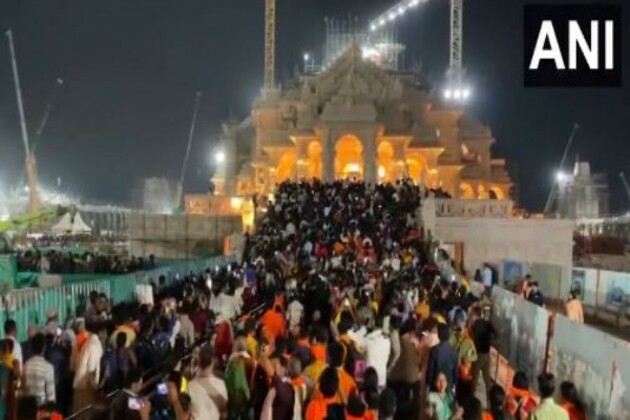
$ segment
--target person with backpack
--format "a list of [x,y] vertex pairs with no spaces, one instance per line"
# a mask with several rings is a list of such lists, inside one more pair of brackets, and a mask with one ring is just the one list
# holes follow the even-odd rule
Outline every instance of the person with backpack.
[[248,414],[250,403],[250,383],[253,377],[256,362],[247,349],[247,343],[246,336],[238,332],[235,340],[234,351],[228,360],[224,377],[228,395],[228,418],[237,420],[249,418]]
[[103,387],[108,393],[121,388],[127,383],[127,376],[129,372],[137,367],[137,359],[135,354],[131,348],[126,347],[127,337],[125,332],[119,332],[116,336],[116,347],[108,352],[105,357],[103,380]]

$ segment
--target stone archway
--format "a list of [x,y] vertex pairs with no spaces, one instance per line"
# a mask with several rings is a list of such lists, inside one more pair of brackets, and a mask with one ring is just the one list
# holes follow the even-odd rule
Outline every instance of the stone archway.
[[363,145],[359,138],[353,135],[345,135],[337,140],[335,147],[335,154],[334,167],[335,179],[355,178],[362,179],[364,173],[363,150]]
[[476,197],[475,191],[473,187],[470,183],[466,182],[462,182],[460,185],[460,197],[464,199],[475,199]]
[[496,199],[501,200],[505,199],[505,193],[503,189],[497,186],[493,186],[489,188],[490,197]]

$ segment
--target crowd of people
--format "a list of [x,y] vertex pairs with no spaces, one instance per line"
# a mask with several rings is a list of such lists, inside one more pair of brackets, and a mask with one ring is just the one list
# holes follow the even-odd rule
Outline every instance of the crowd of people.
[[122,274],[156,268],[156,262],[153,256],[146,258],[126,257],[121,255],[111,254],[104,255],[98,253],[65,251],[52,249],[43,252],[36,249],[17,253],[18,272],[29,272],[59,274]]
[[[537,378],[540,399],[530,392],[531,372],[517,372],[507,390],[491,381],[489,352],[496,332],[488,316],[491,306],[488,293],[476,294],[465,273],[445,275],[432,260],[434,246],[423,237],[418,211],[425,193],[410,181],[376,186],[354,181],[287,183],[279,185],[253,235],[247,235],[241,263],[188,275],[170,287],[155,291],[154,307],[129,302],[112,308],[105,296],[94,293],[73,322],[62,325],[54,315],[42,330],[33,328],[26,343],[17,343],[14,321],[5,324],[6,339],[2,341],[2,393],[6,418],[29,418],[22,412],[39,408],[43,419],[80,412],[76,418],[287,420],[393,419],[470,420],[534,419],[539,420],[585,420],[586,412],[573,383],[556,384],[554,376],[544,373]],[[154,382],[145,383],[148,372],[168,359],[179,360]],[[101,412],[102,394],[122,388]],[[493,288],[481,271],[481,290]],[[266,307],[260,316],[251,310],[261,303]],[[175,359],[193,347],[192,358]],[[562,401],[553,400],[558,387]],[[81,412],[87,405],[95,408]]]

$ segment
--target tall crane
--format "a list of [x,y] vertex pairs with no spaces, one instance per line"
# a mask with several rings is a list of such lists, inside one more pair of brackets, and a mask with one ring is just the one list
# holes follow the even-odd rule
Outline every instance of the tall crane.
[[275,39],[276,17],[276,5],[275,0],[265,0],[265,46],[264,69],[264,89],[267,91],[275,89]]
[[22,138],[25,150],[25,161],[28,185],[29,201],[29,212],[38,212],[41,206],[38,188],[37,173],[37,164],[34,153],[29,146],[28,132],[25,117],[20,85],[17,63],[11,28],[5,32],[8,40],[12,66],[18,108],[20,119]]
[[574,123],[572,130],[566,145],[564,151],[560,164],[557,178],[553,184],[552,183],[552,188],[548,196],[543,213],[545,215],[549,214],[549,213],[558,193],[558,183],[563,180],[561,178],[565,175],[563,175],[562,171],[565,165],[566,160],[568,156],[569,151],[579,127],[579,123]]
[[[463,0],[450,0],[450,12],[449,21],[450,25],[449,56],[449,67],[446,74],[447,82],[443,93],[444,99],[455,104],[463,104],[469,97],[471,92],[464,79],[463,60]],[[373,32],[386,25],[393,22],[420,4],[420,0],[403,0],[385,11],[370,23],[370,31]],[[421,0],[425,2],[428,0]]]
[[184,182],[188,164],[196,123],[197,115],[201,97],[201,93],[199,90],[196,94],[192,118],[188,139],[187,145],[184,158],[180,177],[179,182],[177,186],[175,206],[176,206],[176,211],[180,207],[182,198]]
[[620,177],[629,201],[630,204],[630,185],[629,185],[624,172],[623,171],[619,173],[619,177]]

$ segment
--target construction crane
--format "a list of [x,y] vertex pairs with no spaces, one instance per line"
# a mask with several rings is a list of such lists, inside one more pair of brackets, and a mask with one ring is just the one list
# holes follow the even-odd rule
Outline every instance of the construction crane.
[[175,206],[176,206],[175,210],[177,211],[180,207],[182,198],[184,182],[191,150],[192,142],[193,141],[196,122],[201,96],[202,95],[199,90],[196,94],[192,118],[188,139],[186,150],[183,163],[180,177],[179,182],[177,186]]
[[619,173],[619,177],[620,177],[626,193],[629,203],[630,205],[630,186],[623,171]]
[[12,32],[10,29],[5,32],[8,40],[12,66],[18,108],[20,119],[22,138],[25,150],[25,161],[28,185],[29,201],[29,212],[36,212],[41,208],[41,204],[39,195],[37,175],[37,165],[34,153],[29,146],[28,132],[25,117],[22,97],[21,92],[17,62],[13,40]]
[[[443,92],[443,96],[445,100],[456,105],[461,105],[467,101],[471,95],[471,91],[465,82],[463,64],[463,0],[450,0],[450,18],[449,67],[446,74],[447,82]],[[403,0],[387,10],[375,19],[371,21],[369,30],[373,32],[395,21],[409,11],[415,8],[420,4],[421,0]],[[423,3],[428,0],[422,0]]]
[[556,178],[553,184],[545,205],[543,213],[544,215],[548,215],[554,202],[558,191],[558,184],[562,179],[564,175],[562,171],[565,165],[567,157],[575,136],[579,128],[579,123],[574,123],[572,130],[566,145],[564,151]]
[[276,5],[275,0],[265,0],[265,46],[264,69],[264,91],[272,91],[275,87],[275,44],[276,12]]

